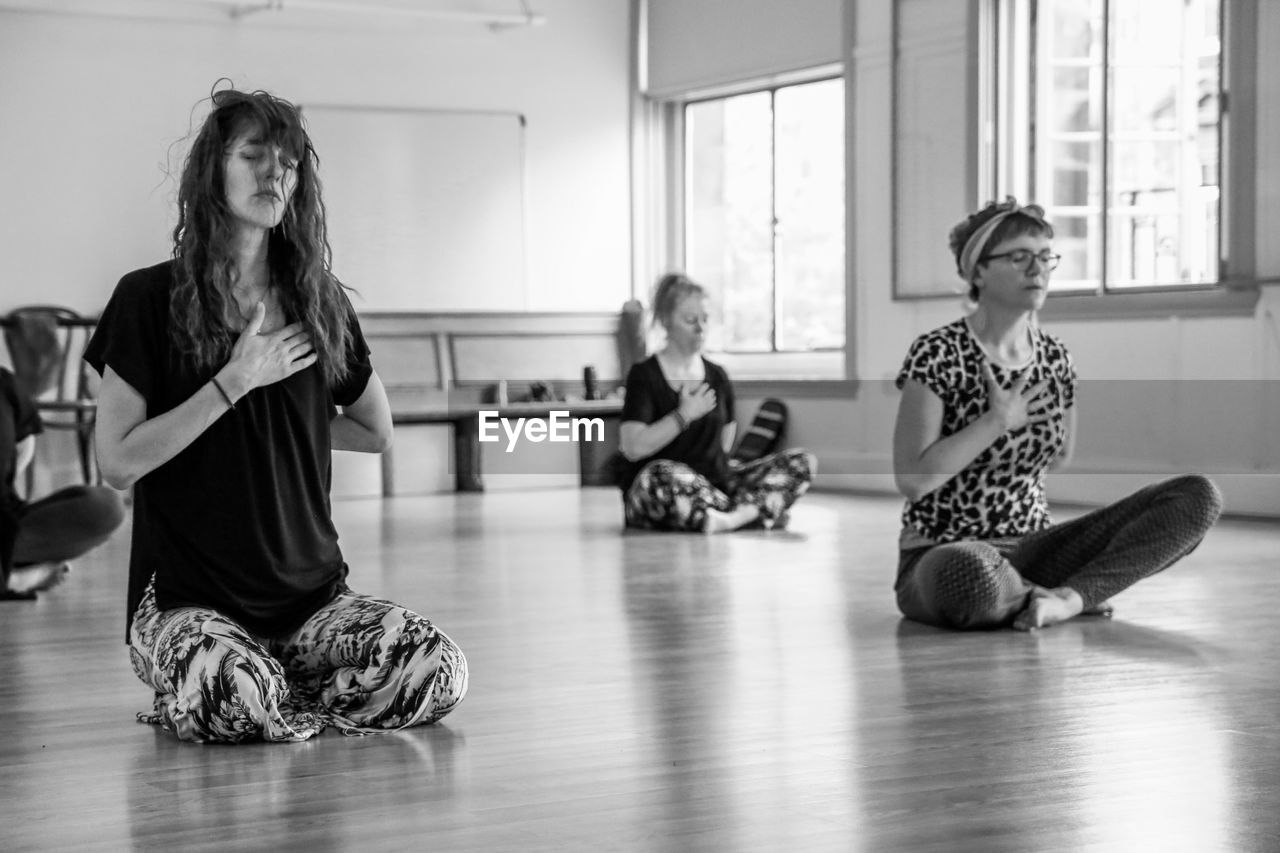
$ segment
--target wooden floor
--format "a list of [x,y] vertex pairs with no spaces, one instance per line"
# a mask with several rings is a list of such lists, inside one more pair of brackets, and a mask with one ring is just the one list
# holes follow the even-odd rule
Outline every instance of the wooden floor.
[[1172,570],[1118,597],[1115,620],[1080,620],[1035,634],[943,632],[901,621],[891,598],[898,502],[876,497],[812,494],[794,511],[793,532],[725,536],[620,534],[617,493],[600,488],[339,502],[335,505],[355,588],[393,598],[433,618],[469,655],[471,695],[443,724],[390,735],[348,739],[331,732],[299,745],[196,746],[133,721],[150,697],[131,672],[122,640],[126,534],[82,562],[67,585],[33,603],[0,603],[0,844],[1,850],[606,851],[1280,851],[1280,524],[1225,520],[1196,553]]

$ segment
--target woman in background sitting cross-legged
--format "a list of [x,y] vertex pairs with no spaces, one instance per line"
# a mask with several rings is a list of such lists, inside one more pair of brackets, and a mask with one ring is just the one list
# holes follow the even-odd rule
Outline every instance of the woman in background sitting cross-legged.
[[625,460],[621,474],[625,521],[627,527],[673,531],[726,532],[749,526],[772,528],[785,526],[787,509],[808,489],[817,464],[813,455],[798,448],[773,454],[739,467],[730,467],[729,456],[736,434],[733,387],[724,369],[702,355],[709,318],[705,289],[682,274],[668,274],[658,281],[653,301],[654,322],[666,332],[666,345],[654,355],[634,365],[629,372],[620,429],[620,451]]
[[14,487],[17,479],[34,458],[36,437],[43,429],[35,403],[17,387],[13,373],[0,367],[0,600],[34,600],[38,593],[58,585],[70,570],[69,562],[105,542],[121,524],[125,514],[120,496],[109,488],[91,485],[69,486],[31,503],[21,498]]

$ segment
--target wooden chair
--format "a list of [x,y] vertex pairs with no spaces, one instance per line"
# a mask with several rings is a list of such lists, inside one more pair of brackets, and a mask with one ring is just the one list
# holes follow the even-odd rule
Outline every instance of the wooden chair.
[[[82,477],[86,485],[99,479],[92,455],[92,438],[96,415],[97,376],[82,359],[82,354],[96,326],[96,319],[86,317],[69,308],[50,305],[31,305],[14,309],[1,322],[17,385],[34,400],[46,430],[72,431],[76,440]],[[31,494],[34,481],[34,465],[27,469],[26,493]]]

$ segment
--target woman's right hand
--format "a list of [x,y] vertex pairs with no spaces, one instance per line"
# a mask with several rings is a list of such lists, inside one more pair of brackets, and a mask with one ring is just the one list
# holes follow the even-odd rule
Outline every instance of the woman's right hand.
[[1048,379],[1043,380],[1028,388],[1027,384],[1031,375],[1031,369],[1025,370],[1009,389],[1003,389],[998,382],[989,363],[983,363],[983,372],[988,388],[989,410],[1005,431],[1013,431],[1028,425],[1049,421],[1052,413],[1047,409],[1053,402],[1046,397],[1042,398],[1041,394],[1049,385]]
[[686,385],[681,388],[678,410],[686,422],[690,423],[714,410],[717,404],[716,392],[705,382],[692,389]]
[[230,374],[227,378],[235,385],[240,397],[254,388],[274,384],[314,364],[319,357],[301,323],[291,324],[271,333],[260,332],[266,313],[265,305],[259,302],[248,323],[233,347],[230,360],[218,375]]

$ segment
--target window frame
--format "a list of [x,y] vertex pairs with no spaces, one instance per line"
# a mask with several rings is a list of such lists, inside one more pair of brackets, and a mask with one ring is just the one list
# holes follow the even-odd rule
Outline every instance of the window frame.
[[[1220,77],[1221,109],[1219,124],[1219,238],[1216,280],[1206,282],[1109,287],[1105,275],[1097,290],[1051,291],[1040,316],[1047,319],[1084,320],[1179,316],[1251,315],[1260,296],[1258,285],[1270,283],[1256,278],[1254,229],[1232,227],[1233,223],[1252,223],[1256,199],[1253,178],[1256,165],[1256,77],[1257,71],[1256,0],[1222,0]],[[1015,155],[1005,150],[1008,134],[1004,129],[1011,121],[1012,100],[1002,93],[1003,84],[1012,76],[999,71],[1018,62],[1003,55],[1010,48],[1000,43],[1010,4],[1024,2],[1034,6],[1038,0],[982,0],[978,21],[979,63],[973,64],[980,121],[978,191],[979,198],[1001,198],[1012,190],[1011,169],[1025,169],[1021,181],[1032,182],[1033,155],[1018,167],[1006,166],[1002,161]],[[1109,88],[1104,85],[1104,99],[1110,99]]]
[[[671,200],[679,209],[679,230],[676,255],[681,269],[688,269],[688,210],[690,195],[688,172],[689,155],[687,114],[690,107],[747,95],[768,93],[770,106],[770,197],[772,221],[770,239],[770,299],[771,303],[770,350],[739,350],[727,348],[716,351],[716,355],[732,359],[750,372],[773,359],[784,359],[800,365],[809,365],[808,370],[831,360],[830,354],[842,354],[847,349],[850,332],[846,319],[844,332],[845,344],[838,347],[821,347],[810,350],[779,349],[779,298],[778,265],[777,148],[778,134],[776,105],[778,92],[784,89],[830,81],[840,81],[843,102],[846,109],[848,101],[847,84],[842,67],[824,66],[764,81],[745,82],[724,90],[693,93],[675,101],[679,130],[674,139],[677,149],[675,160],[679,165],[679,177]],[[848,253],[846,249],[843,267],[841,294],[844,302],[848,301]],[[846,188],[848,163],[846,146],[844,162]],[[829,367],[817,367],[824,376],[831,372]],[[847,189],[845,203],[847,219]]]
[[708,350],[708,354],[729,371],[742,395],[786,393],[796,397],[853,396],[858,388],[851,337],[855,330],[855,304],[850,285],[853,266],[851,200],[853,172],[852,90],[844,62],[836,62],[673,94],[638,96],[636,145],[639,152],[635,174],[638,197],[648,200],[635,210],[640,237],[635,266],[634,296],[647,304],[653,280],[664,271],[683,268],[685,252],[685,151],[684,104],[826,79],[842,79],[844,86],[845,137],[844,154],[845,184],[845,258],[844,285],[845,347],[814,352],[764,352],[740,353]]

